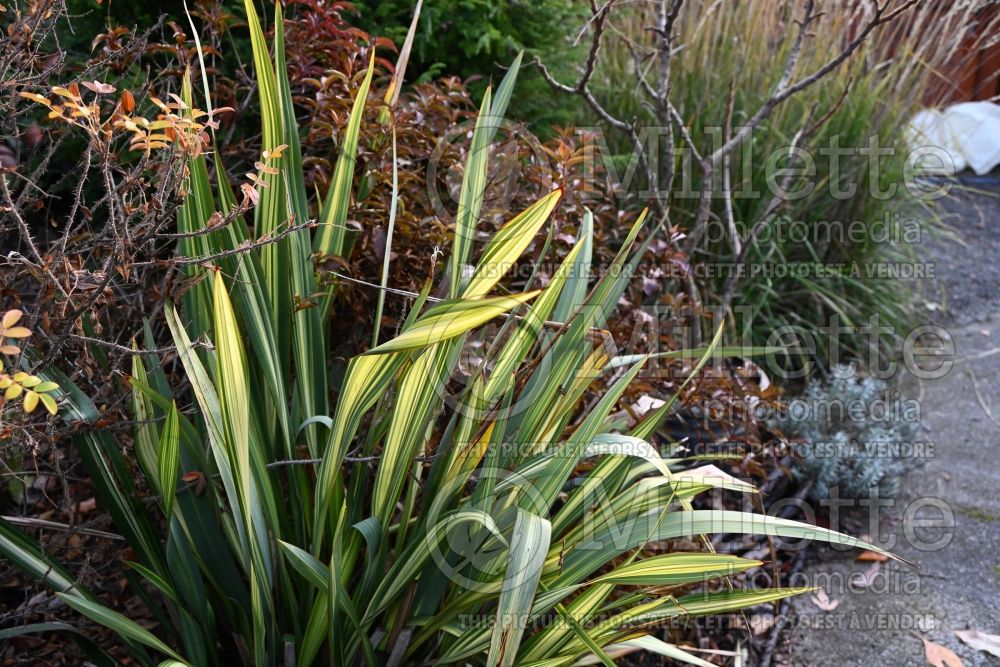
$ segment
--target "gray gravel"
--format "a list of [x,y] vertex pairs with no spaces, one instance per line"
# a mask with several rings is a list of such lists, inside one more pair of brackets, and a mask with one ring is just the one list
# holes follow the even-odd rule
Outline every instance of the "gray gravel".
[[968,176],[961,178],[949,197],[939,202],[939,212],[954,238],[926,241],[926,252],[935,269],[935,280],[923,287],[928,307],[928,317],[940,322],[950,322],[960,325],[982,321],[1000,311],[1000,170],[982,177]]
[[[855,561],[856,551],[844,552],[815,546],[803,583],[822,587],[839,606],[825,612],[804,595],[793,601],[789,640],[774,663],[816,667],[848,665],[926,665],[921,637],[949,647],[968,665],[1000,665],[1000,660],[966,646],[957,639],[954,631],[972,628],[1000,636],[1000,415],[1000,174],[966,181],[942,206],[960,242],[928,243],[928,260],[935,262],[936,280],[924,286],[928,320],[945,325],[954,336],[958,361],[945,377],[933,381],[909,383],[908,393],[919,399],[934,455],[906,478],[903,497],[884,512],[878,528],[884,538],[897,541],[892,551],[915,563],[916,567],[885,564],[868,588],[841,584],[867,571],[871,563]],[[928,498],[940,498],[954,515],[950,541],[940,549],[919,549],[907,533],[930,539],[927,530],[905,514],[915,501]]]

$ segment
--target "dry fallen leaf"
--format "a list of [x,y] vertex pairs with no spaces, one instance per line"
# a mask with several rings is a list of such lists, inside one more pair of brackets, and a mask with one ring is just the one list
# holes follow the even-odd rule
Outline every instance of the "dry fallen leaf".
[[815,606],[824,611],[834,611],[839,605],[839,600],[831,599],[824,590],[820,589],[816,594],[810,596],[810,600]]
[[946,647],[921,637],[925,648],[925,657],[928,663],[934,667],[965,667],[964,662],[952,651]]
[[74,560],[80,557],[81,552],[80,549],[83,545],[82,537],[78,534],[73,534],[66,540],[69,547],[65,552],[65,557],[69,560]]
[[758,636],[767,632],[775,623],[775,616],[768,614],[756,614],[750,617],[749,622],[753,635]]
[[696,483],[703,483],[722,488],[757,493],[757,488],[725,472],[713,464],[708,464],[677,473],[676,479]]
[[633,409],[637,416],[644,416],[645,414],[662,406],[665,402],[664,400],[655,398],[645,394],[640,396],[634,405]]
[[93,512],[96,508],[96,498],[90,498],[80,502],[77,507],[77,511],[82,514]]
[[116,92],[116,88],[112,85],[95,80],[91,82],[85,81],[81,82],[83,86],[92,91],[99,94],[108,94]]
[[856,557],[856,561],[861,562],[885,562],[888,560],[888,556],[869,550],[864,550]]
[[864,573],[857,573],[852,577],[851,582],[853,585],[859,588],[867,588],[871,586],[880,573],[880,562],[873,562]]
[[1000,635],[995,635],[987,634],[979,630],[973,629],[972,630],[960,631],[955,632],[956,636],[964,643],[974,649],[987,652],[997,657],[1000,657]]

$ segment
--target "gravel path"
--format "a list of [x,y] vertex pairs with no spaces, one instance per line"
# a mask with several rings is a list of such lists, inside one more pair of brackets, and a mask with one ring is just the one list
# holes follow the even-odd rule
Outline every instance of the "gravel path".
[[[826,612],[804,595],[792,604],[790,640],[774,663],[816,667],[848,665],[927,665],[920,636],[950,648],[968,665],[1000,665],[1000,659],[967,647],[956,638],[955,631],[973,629],[1000,636],[1000,445],[1000,174],[967,181],[963,185],[981,192],[955,192],[944,205],[961,243],[930,243],[929,257],[935,262],[936,278],[927,293],[928,318],[952,331],[958,362],[943,379],[910,383],[907,392],[920,400],[927,441],[933,444],[933,455],[907,477],[903,495],[892,508],[886,508],[877,529],[883,542],[896,541],[892,551],[915,563],[916,567],[882,564],[874,575],[869,562],[856,562],[857,551],[842,552],[815,545],[805,573],[805,583],[821,587],[838,606]],[[952,529],[919,526],[919,519],[943,516],[937,508],[927,502],[942,503],[954,516]],[[944,543],[940,547],[926,548],[939,537]]]
[[983,321],[1000,312],[1000,169],[987,176],[963,178],[940,208],[943,219],[954,233],[955,239],[931,241],[927,246],[929,258],[934,264],[936,279],[924,288],[931,306],[939,306],[940,310],[929,309],[929,318],[944,323],[962,325]]

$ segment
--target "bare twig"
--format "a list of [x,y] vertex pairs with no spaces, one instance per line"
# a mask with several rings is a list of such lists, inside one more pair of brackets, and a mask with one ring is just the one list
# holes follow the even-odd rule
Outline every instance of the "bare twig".
[[[292,466],[310,466],[322,464],[323,459],[319,458],[309,458],[307,459],[301,459],[279,460],[268,463],[265,467],[271,469]],[[382,455],[358,456],[349,454],[343,457],[343,462],[353,464],[373,463],[382,459]],[[432,455],[421,455],[413,456],[411,460],[417,462],[432,462],[440,455],[436,453]]]
[[49,279],[67,300],[68,296],[61,284],[51,272],[35,244],[29,229],[12,198],[8,187],[5,175],[0,174],[0,191],[2,191],[4,207],[13,217],[18,227],[22,241],[27,245],[35,260],[39,269],[44,272]]
[[632,124],[614,116],[603,107],[593,94],[589,86],[596,64],[607,22],[614,4],[616,0],[609,0],[599,9],[592,5],[595,10],[593,17],[593,31],[591,43],[585,63],[583,72],[578,82],[573,87],[557,81],[537,55],[533,61],[539,69],[543,77],[552,87],[561,92],[580,95],[590,107],[603,121],[616,128],[627,132],[634,131]]
[[286,229],[276,234],[266,235],[254,241],[247,241],[233,248],[208,255],[204,255],[192,257],[182,257],[160,260],[152,260],[145,262],[136,262],[134,266],[152,265],[173,265],[177,266],[200,265],[207,265],[219,259],[235,255],[244,254],[254,249],[280,241],[296,232],[315,228],[318,224],[314,220],[297,226],[290,221]]
[[[145,349],[133,348],[116,343],[86,336],[75,334],[70,334],[70,338],[86,343],[95,344],[127,354],[134,355],[153,355],[174,352],[178,349],[174,346],[169,346],[151,349]],[[214,345],[201,341],[193,341],[190,347],[195,348],[214,349]]]
[[[730,156],[726,155],[722,162],[724,209],[726,221],[734,256],[738,257],[741,253],[741,241],[733,210],[730,166]],[[735,98],[735,81],[731,79],[730,84],[723,130],[724,134],[724,141],[728,141],[731,137]]]
[[908,11],[917,4],[920,0],[908,0],[894,10],[887,13],[888,3],[877,5],[870,20],[861,28],[856,37],[847,44],[843,50],[809,75],[792,84],[790,82],[800,55],[808,25],[817,18],[814,9],[814,0],[808,0],[804,18],[796,23],[799,27],[795,41],[787,59],[784,73],[771,96],[736,134],[712,154],[711,161],[717,162],[740,146],[765,119],[769,117],[776,107],[789,98],[813,85],[835,70],[852,56],[876,28],[894,20]]
[[979,388],[976,376],[971,369],[967,369],[966,371],[972,382],[973,388],[978,402],[986,415],[996,428],[1000,428],[1000,422],[994,416],[990,408],[986,402]]
[[[786,201],[784,195],[790,184],[793,172],[788,171],[760,217],[752,227],[746,238],[742,240],[742,247],[735,257],[733,270],[728,277],[723,290],[720,307],[724,313],[729,309],[741,276],[739,272],[735,269],[742,266],[747,260],[750,251],[759,236],[773,220],[773,216]],[[807,138],[820,127],[822,123],[811,123],[811,119],[815,112],[814,105],[804,120],[802,128],[797,132],[788,148],[788,154],[793,155],[802,141]],[[828,115],[824,119],[828,119],[832,116]]]

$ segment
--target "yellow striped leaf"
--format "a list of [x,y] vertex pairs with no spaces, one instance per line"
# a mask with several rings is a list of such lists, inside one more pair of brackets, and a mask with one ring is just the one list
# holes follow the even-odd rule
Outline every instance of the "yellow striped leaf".
[[509,311],[515,307],[526,303],[538,295],[539,290],[506,297],[496,297],[472,300],[445,301],[432,308],[410,328],[399,336],[371,350],[367,354],[381,354],[424,347],[456,337],[486,323],[492,319]]
[[551,527],[548,521],[531,513],[518,510],[510,545],[506,571],[496,613],[496,621],[493,627],[487,663],[490,667],[508,667],[514,664],[524,631],[529,618],[550,541]]
[[540,199],[510,221],[496,233],[484,251],[476,270],[462,296],[467,299],[484,297],[513,266],[516,261],[532,241],[541,227],[547,220],[561,196],[562,191],[557,189]]

